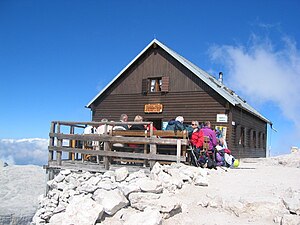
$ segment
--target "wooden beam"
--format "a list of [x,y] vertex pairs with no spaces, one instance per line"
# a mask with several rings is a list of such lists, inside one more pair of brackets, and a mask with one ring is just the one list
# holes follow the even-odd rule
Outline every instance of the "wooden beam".
[[[69,134],[55,133],[50,133],[49,136],[51,137],[55,137],[59,139],[77,140],[86,141],[98,141],[103,142],[107,141],[113,143],[123,143],[146,144],[150,144],[155,143],[161,145],[177,145],[177,139],[171,138],[163,138],[151,137],[147,138],[143,137],[120,137],[110,136],[105,134],[101,135],[97,134],[82,134],[84,135],[78,134],[72,134],[74,135]],[[182,139],[181,141],[182,145],[188,145],[188,142],[189,143],[187,139]]]
[[[150,154],[139,153],[125,152],[104,151],[102,150],[85,150],[76,148],[64,147],[49,147],[49,150],[56,151],[71,152],[83,154],[96,155],[111,157],[130,158],[138,159],[155,160],[173,161],[175,162],[177,161],[177,157],[176,155],[172,155],[156,154],[156,145],[152,144],[150,147]],[[180,156],[180,161],[184,162],[185,161],[185,157],[184,156]],[[152,146],[152,153],[151,150],[151,146]]]

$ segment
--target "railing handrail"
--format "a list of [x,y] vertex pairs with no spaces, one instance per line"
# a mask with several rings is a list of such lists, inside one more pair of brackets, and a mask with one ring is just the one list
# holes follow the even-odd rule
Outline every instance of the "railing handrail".
[[153,122],[145,121],[141,122],[127,121],[129,122],[112,121],[103,122],[87,121],[83,122],[65,121],[52,121],[52,123],[63,125],[76,125],[80,124],[87,125],[106,125],[104,124],[111,125],[124,125],[122,124],[131,125],[140,125],[138,124],[146,125],[153,124]]

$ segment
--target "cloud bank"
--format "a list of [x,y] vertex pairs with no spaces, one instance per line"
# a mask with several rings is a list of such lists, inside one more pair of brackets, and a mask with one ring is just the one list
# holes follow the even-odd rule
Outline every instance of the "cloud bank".
[[43,165],[47,164],[48,156],[48,143],[49,143],[48,139],[36,138],[32,138],[28,139],[0,139],[0,160],[6,162],[10,165],[14,164],[21,165],[29,164],[38,165]]
[[244,97],[251,102],[255,102],[256,107],[260,104],[266,104],[271,102],[279,107],[284,117],[288,118],[295,125],[296,135],[300,140],[300,122],[299,118],[300,106],[300,52],[297,48],[297,43],[290,38],[284,36],[280,41],[279,45],[273,45],[272,41],[268,38],[261,39],[259,36],[252,35],[250,44],[246,46],[241,45],[237,46],[226,45],[218,46],[216,45],[209,49],[209,55],[214,62],[221,64],[225,67],[228,72],[227,79],[226,79],[228,86],[239,93]]

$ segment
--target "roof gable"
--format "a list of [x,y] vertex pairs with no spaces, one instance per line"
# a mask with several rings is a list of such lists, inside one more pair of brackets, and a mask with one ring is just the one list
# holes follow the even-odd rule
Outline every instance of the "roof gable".
[[145,52],[154,44],[158,45],[160,47],[173,57],[190,71],[197,76],[218,93],[230,103],[234,106],[240,107],[263,120],[268,123],[272,124],[271,122],[252,107],[244,100],[233,91],[228,88],[222,83],[217,80],[217,79],[200,68],[165,45],[156,39],[153,39],[130,63],[114,77],[114,79],[101,90],[86,106],[86,107],[90,108],[93,102],[105,92],[124,72]]

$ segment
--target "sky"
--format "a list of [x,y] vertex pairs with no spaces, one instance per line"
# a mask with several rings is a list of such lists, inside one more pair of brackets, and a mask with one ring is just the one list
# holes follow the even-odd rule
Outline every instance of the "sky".
[[271,155],[288,154],[292,146],[300,147],[300,121],[298,117],[300,113],[300,50],[299,46],[300,36],[300,0],[213,0],[209,1],[153,0],[120,1],[72,0],[0,0],[0,75],[1,79],[0,96],[1,107],[0,122],[0,159],[17,164],[45,164],[47,157],[47,141],[51,120],[76,121],[91,121],[91,112],[85,106],[134,58],[155,38],[204,70],[217,77],[221,70],[224,75],[224,84],[233,90],[273,123],[274,130],[268,128],[268,147]]

